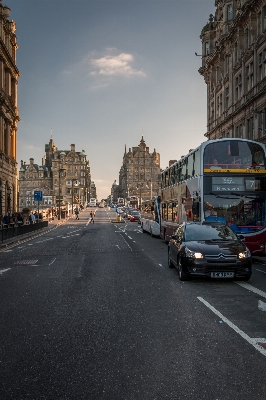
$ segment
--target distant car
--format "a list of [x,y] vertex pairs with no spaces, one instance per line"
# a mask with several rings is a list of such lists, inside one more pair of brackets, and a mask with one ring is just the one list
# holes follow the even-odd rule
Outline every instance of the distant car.
[[130,219],[130,215],[134,212],[136,212],[136,209],[134,208],[129,208],[127,212],[127,218]]
[[139,212],[135,211],[133,211],[129,216],[130,221],[133,222],[138,221],[140,220],[140,216],[141,216]]
[[245,244],[241,241],[244,237],[236,235],[230,227],[224,224],[210,223],[187,223],[180,224],[169,242],[168,247],[168,264],[169,268],[175,267],[178,269],[179,279],[183,281],[191,277],[229,278],[240,278],[248,282],[252,274],[252,259],[251,254]]

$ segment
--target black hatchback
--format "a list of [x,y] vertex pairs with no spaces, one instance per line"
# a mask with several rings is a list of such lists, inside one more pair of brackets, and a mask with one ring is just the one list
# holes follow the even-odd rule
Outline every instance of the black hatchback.
[[180,280],[184,281],[191,277],[228,278],[240,278],[246,281],[250,279],[252,272],[252,259],[251,254],[245,244],[241,241],[242,237],[236,235],[230,227],[224,224],[209,224],[191,223],[187,222],[179,225],[168,246],[168,265],[170,268],[177,267]]

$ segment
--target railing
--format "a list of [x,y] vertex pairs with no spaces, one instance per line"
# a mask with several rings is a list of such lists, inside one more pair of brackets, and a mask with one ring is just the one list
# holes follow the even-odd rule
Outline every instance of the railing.
[[2,244],[4,240],[11,239],[18,236],[38,230],[44,228],[48,226],[48,221],[44,221],[33,224],[27,224],[23,225],[17,224],[2,224],[0,227],[0,237],[2,242]]

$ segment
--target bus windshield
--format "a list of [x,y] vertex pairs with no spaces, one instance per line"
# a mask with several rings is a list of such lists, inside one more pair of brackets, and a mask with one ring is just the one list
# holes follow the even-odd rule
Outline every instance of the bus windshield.
[[228,140],[220,141],[218,140],[212,143],[211,143],[205,147],[204,156],[204,172],[208,172],[208,170],[219,169],[243,169],[256,168],[265,170],[265,164],[264,153],[261,145],[253,142],[244,141],[236,140]]

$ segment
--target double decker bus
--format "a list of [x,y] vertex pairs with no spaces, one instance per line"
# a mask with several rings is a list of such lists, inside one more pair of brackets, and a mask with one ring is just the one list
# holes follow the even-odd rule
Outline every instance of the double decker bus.
[[131,207],[138,209],[139,205],[139,200],[137,196],[131,196],[130,195],[129,200],[128,204],[130,208]]
[[96,198],[90,198],[89,205],[89,207],[96,207],[97,205]]
[[222,222],[228,224],[236,233],[244,236],[244,241],[253,255],[265,255],[266,243],[266,188],[265,145],[251,140],[231,138],[225,139],[212,140],[205,142],[162,172],[162,188],[160,236],[168,243],[178,224],[187,221],[199,221]]
[[141,214],[140,221],[141,227],[143,232],[147,232],[151,234],[151,236],[160,236],[160,196],[155,196],[150,200],[146,200],[142,202],[141,209]]

